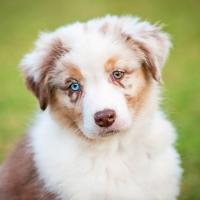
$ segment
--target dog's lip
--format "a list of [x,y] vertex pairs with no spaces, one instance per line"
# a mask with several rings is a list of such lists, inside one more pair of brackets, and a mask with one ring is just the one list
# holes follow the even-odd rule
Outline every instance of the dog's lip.
[[99,136],[103,137],[107,137],[113,135],[114,135],[120,132],[119,130],[103,130],[105,131],[101,131],[99,134]]

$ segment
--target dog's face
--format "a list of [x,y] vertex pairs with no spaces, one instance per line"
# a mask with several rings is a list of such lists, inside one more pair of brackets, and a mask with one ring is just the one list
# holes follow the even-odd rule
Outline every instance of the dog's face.
[[135,18],[127,18],[108,17],[97,20],[93,20],[85,24],[76,24],[60,29],[53,33],[43,35],[37,43],[34,51],[26,56],[22,63],[25,73],[28,87],[39,99],[40,105],[43,110],[48,106],[50,111],[57,121],[64,126],[74,129],[77,133],[85,136],[90,139],[104,137],[115,133],[119,133],[130,129],[135,122],[138,116],[147,109],[147,105],[152,106],[150,100],[153,94],[153,89],[160,76],[160,69],[164,62],[167,55],[170,44],[166,35],[150,24],[138,22]]
[[[106,136],[112,133],[128,129],[132,122],[132,118],[139,105],[136,105],[141,92],[146,89],[147,85],[146,84],[148,78],[143,73],[141,66],[142,64],[140,59],[130,50],[121,44],[113,44],[112,40],[105,41],[105,36],[101,34],[94,36],[94,32],[87,41],[84,37],[80,43],[78,48],[72,45],[70,51],[57,61],[56,66],[53,71],[50,79],[50,83],[53,88],[55,88],[53,93],[54,97],[50,103],[52,111],[59,117],[59,121],[63,120],[63,123],[69,124],[69,117],[75,124],[87,137],[92,138],[100,136]],[[97,49],[97,42],[100,44]],[[130,105],[132,100],[132,105]]]

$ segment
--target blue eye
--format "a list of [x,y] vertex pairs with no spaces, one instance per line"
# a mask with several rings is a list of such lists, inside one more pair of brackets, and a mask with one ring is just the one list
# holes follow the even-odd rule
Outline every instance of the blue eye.
[[77,92],[80,91],[80,84],[77,82],[73,82],[72,84],[71,82],[70,88],[73,92]]

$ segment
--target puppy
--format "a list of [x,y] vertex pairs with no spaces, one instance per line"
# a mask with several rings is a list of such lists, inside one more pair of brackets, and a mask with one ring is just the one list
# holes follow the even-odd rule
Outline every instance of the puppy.
[[162,113],[159,105],[161,70],[166,60],[171,45],[167,34],[162,32],[160,28],[147,22],[143,22],[134,17],[107,16],[102,18],[92,20],[85,23],[76,23],[62,27],[51,33],[42,33],[35,45],[35,49],[24,57],[21,67],[25,77],[27,86],[38,99],[41,110],[31,126],[27,134],[7,160],[2,167],[0,177],[0,200],[139,200],[175,200],[179,192],[179,187],[181,172],[179,156],[174,147],[175,137],[175,129]]

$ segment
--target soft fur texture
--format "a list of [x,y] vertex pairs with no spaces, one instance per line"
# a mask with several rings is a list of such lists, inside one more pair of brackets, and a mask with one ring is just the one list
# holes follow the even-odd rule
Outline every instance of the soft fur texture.
[[[85,23],[76,23],[61,28],[51,33],[42,34],[36,44],[35,49],[22,60],[22,69],[25,75],[27,86],[39,100],[40,106],[43,111],[39,113],[30,129],[26,148],[32,158],[38,180],[44,191],[53,194],[54,198],[66,200],[175,200],[179,192],[179,187],[181,172],[179,157],[174,148],[175,136],[175,131],[173,127],[160,110],[159,104],[161,71],[166,59],[171,45],[167,34],[162,32],[160,28],[147,22],[142,22],[136,17],[127,17],[106,16],[106,17],[92,20]],[[101,127],[96,124],[94,118],[95,113],[107,109],[113,109],[117,116],[113,124],[108,127]],[[77,92],[73,92],[70,88],[70,84],[75,80],[80,83],[81,89]],[[112,73],[117,70],[123,72],[123,77],[116,80]],[[6,191],[3,182],[0,186],[0,191]],[[40,195],[40,199],[48,199],[47,197]]]

